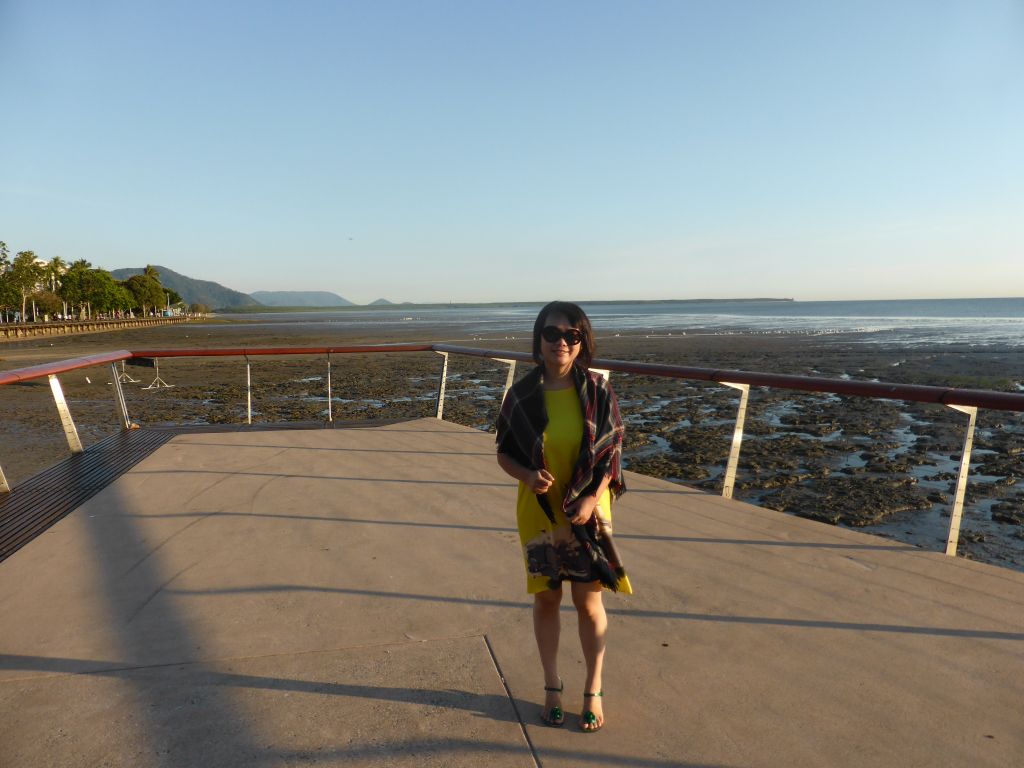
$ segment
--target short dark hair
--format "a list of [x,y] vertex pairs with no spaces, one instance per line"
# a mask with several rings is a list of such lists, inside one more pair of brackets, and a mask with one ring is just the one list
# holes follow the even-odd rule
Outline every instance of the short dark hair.
[[541,331],[545,327],[548,317],[555,314],[563,315],[567,319],[571,326],[581,331],[583,336],[579,353],[576,359],[576,364],[588,369],[593,360],[596,349],[592,327],[588,317],[581,307],[574,303],[562,301],[552,301],[541,309],[535,321],[533,331],[533,359],[539,366],[543,362],[541,354]]

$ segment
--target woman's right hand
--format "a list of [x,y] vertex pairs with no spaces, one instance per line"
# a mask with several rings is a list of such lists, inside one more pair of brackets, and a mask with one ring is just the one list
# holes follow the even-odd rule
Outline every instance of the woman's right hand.
[[546,493],[552,485],[554,481],[553,475],[545,469],[540,469],[531,472],[526,483],[531,490],[536,494]]

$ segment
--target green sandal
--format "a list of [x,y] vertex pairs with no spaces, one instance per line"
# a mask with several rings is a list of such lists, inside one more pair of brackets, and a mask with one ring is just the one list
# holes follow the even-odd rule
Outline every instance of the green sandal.
[[[598,724],[596,715],[590,710],[583,712],[580,723],[580,730],[586,733],[595,733],[602,729],[604,724]],[[603,691],[599,691],[595,693],[583,693],[584,698],[603,697]]]
[[[555,706],[550,708],[546,713],[542,710],[540,716],[541,721],[547,726],[557,728],[561,727],[564,723],[564,712],[560,706]],[[544,686],[545,692],[554,692],[561,693],[564,688],[564,683],[560,678],[560,684],[558,688]]]

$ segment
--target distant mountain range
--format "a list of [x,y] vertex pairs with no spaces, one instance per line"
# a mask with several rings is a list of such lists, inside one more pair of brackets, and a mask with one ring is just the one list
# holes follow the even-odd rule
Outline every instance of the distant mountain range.
[[[160,276],[161,283],[177,292],[187,304],[202,304],[212,309],[243,311],[248,308],[257,310],[261,307],[280,309],[285,308],[300,308],[304,309],[360,306],[335,293],[327,291],[257,291],[250,295],[227,288],[215,282],[194,279],[163,266],[154,265]],[[479,306],[539,306],[542,302],[496,302],[488,303],[450,302],[442,304],[416,304],[412,302],[394,302],[384,298],[379,298],[365,306],[381,307],[396,306],[444,307]],[[607,300],[596,303],[609,304],[707,303],[734,302],[793,302],[793,298],[744,298],[740,299],[695,299],[638,301],[634,300]],[[122,281],[144,272],[144,267],[115,269],[110,272],[114,278]]]
[[354,303],[332,292],[322,291],[255,291],[250,296],[262,305],[274,307],[322,307],[355,306]]
[[[163,266],[154,265],[159,274],[161,284],[177,292],[186,304],[203,304],[212,309],[231,308],[258,307],[263,305],[251,296],[225,287],[215,282],[193,279]],[[144,272],[144,268],[123,268],[110,271],[115,280],[124,280]]]
[[[257,291],[250,295],[230,289],[215,282],[190,278],[164,266],[154,265],[160,276],[161,283],[177,292],[186,304],[202,304],[213,309],[238,309],[266,307],[331,307],[356,306],[354,303],[332,292],[324,291]],[[144,272],[144,267],[115,269],[110,272],[116,280],[124,280]],[[376,303],[389,303],[382,299]]]

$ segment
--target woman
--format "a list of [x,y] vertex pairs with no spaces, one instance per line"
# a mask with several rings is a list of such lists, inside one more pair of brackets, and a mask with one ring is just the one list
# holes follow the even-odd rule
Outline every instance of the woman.
[[518,480],[517,523],[526,563],[528,592],[534,595],[534,630],[544,675],[545,703],[541,718],[546,725],[560,727],[564,721],[561,698],[563,687],[557,666],[563,581],[570,581],[572,598],[578,614],[579,634],[587,669],[580,729],[593,733],[603,728],[602,675],[607,619],[602,600],[602,584],[631,595],[632,588],[610,544],[611,498],[625,492],[620,464],[623,429],[615,396],[606,380],[588,370],[595,348],[591,325],[584,311],[574,303],[555,301],[542,308],[533,328],[533,357],[538,366],[509,389],[497,423],[498,463],[507,474]]

